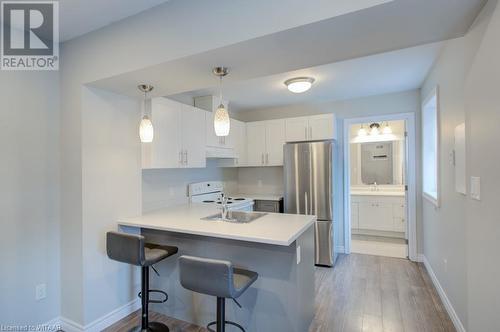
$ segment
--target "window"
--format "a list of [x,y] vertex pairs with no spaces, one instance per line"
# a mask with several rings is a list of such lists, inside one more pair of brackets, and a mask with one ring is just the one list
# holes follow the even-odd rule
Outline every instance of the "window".
[[423,196],[437,206],[439,205],[439,120],[439,97],[438,90],[436,87],[424,101],[422,105],[422,150],[423,172],[422,176],[423,186]]

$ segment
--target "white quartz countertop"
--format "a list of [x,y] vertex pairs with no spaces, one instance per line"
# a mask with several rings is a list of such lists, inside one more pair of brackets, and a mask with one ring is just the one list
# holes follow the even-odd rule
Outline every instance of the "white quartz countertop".
[[277,201],[281,200],[283,197],[283,195],[275,194],[262,194],[242,193],[237,193],[235,194],[231,194],[228,196],[233,197],[241,197],[248,198],[256,200],[260,200]]
[[221,211],[215,207],[210,205],[197,203],[179,205],[146,213],[141,216],[128,218],[122,218],[118,220],[118,225],[136,227],[203,236],[236,240],[275,245],[289,246],[317,220],[315,216],[270,213],[249,223],[243,223],[239,224],[235,223],[201,220],[201,218],[209,216]]
[[405,196],[405,192],[403,191],[386,191],[382,190],[378,191],[371,191],[369,190],[361,191],[355,190],[357,191],[351,191],[350,193],[351,195],[364,196]]

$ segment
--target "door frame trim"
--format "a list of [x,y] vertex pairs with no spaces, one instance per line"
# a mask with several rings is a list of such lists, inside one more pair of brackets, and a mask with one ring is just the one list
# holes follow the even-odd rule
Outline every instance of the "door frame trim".
[[416,142],[416,126],[415,113],[397,113],[395,114],[376,115],[365,117],[350,118],[344,119],[343,130],[343,172],[344,188],[343,192],[344,212],[344,249],[346,254],[351,254],[351,210],[350,187],[350,153],[349,142],[350,130],[351,125],[361,123],[387,121],[402,120],[406,121],[406,127],[408,143],[408,163],[407,167],[408,171],[407,177],[408,193],[407,191],[408,213],[407,219],[408,223],[408,245],[409,259],[413,261],[418,261],[417,246],[416,204]]

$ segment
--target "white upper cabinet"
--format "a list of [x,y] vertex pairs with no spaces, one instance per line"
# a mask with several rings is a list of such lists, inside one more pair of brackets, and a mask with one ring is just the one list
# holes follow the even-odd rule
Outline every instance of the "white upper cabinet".
[[266,149],[265,164],[268,166],[276,166],[283,165],[283,146],[285,143],[285,124],[284,120],[272,120],[270,121],[266,121]]
[[283,165],[283,146],[285,142],[285,120],[271,120],[269,121],[265,121],[251,122],[247,123],[247,166],[278,166]]
[[205,152],[205,111],[164,98],[155,98],[151,100],[152,110],[152,114],[151,118],[154,126],[154,138],[152,143],[142,143],[142,169],[167,168],[175,168],[206,167]]
[[265,152],[266,136],[266,128],[264,122],[251,122],[247,124],[246,128],[247,150],[247,166],[263,166],[265,161],[264,156]]
[[290,118],[285,120],[286,130],[286,142],[319,140],[332,139],[336,139],[335,124],[335,114],[321,114],[307,117]]
[[335,122],[336,120],[334,114],[319,114],[321,115],[309,116],[309,140],[317,140],[334,139],[336,138],[335,127]]
[[231,126],[229,135],[227,138],[234,150],[234,158],[229,158],[219,159],[218,166],[225,167],[232,167],[245,166],[247,158],[247,150],[246,127],[245,123],[231,118]]
[[309,134],[309,130],[308,117],[299,117],[297,118],[291,118],[285,119],[286,133],[286,142],[303,141],[307,141]]
[[184,167],[195,168],[199,168],[206,167],[205,136],[205,125],[207,112],[189,105],[182,105],[181,123],[182,133],[182,145],[184,156]]

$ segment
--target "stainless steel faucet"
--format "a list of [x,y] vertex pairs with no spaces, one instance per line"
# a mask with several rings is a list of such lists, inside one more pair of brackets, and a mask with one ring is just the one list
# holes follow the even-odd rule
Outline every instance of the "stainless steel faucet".
[[228,208],[228,200],[227,196],[223,193],[221,193],[221,199],[220,197],[221,203],[221,218],[223,221],[227,221],[229,219],[227,218],[229,209]]

